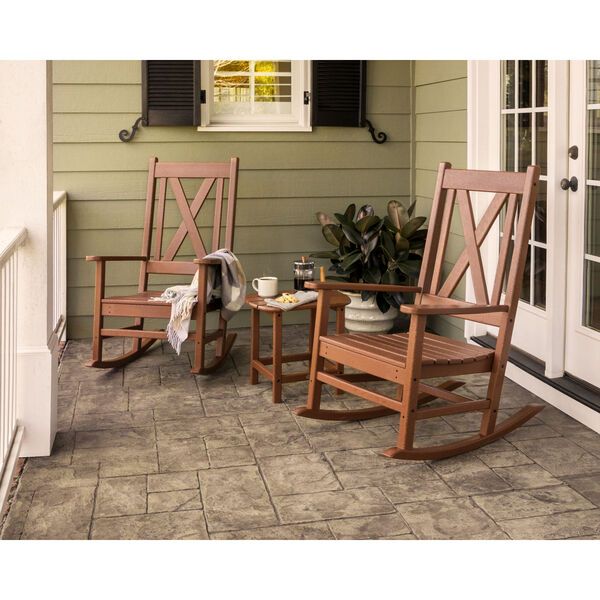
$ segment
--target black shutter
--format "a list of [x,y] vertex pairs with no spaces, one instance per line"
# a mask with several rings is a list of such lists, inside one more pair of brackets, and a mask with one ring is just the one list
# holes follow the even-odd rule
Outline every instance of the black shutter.
[[150,126],[159,125],[200,125],[200,61],[184,60],[149,60],[142,62],[142,112],[146,125]]
[[366,61],[353,61],[349,60],[329,61],[317,60],[312,62],[312,126],[338,126],[365,127],[366,65]]

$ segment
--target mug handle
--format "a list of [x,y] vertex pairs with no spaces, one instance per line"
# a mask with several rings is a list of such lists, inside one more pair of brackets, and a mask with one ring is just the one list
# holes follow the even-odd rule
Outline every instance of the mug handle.
[[256,278],[252,280],[252,285],[253,289],[257,292],[259,291],[257,282],[259,281],[259,278]]

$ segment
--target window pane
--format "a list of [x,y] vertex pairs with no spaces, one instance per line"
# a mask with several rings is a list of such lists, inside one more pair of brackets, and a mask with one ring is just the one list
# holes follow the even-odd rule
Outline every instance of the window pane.
[[536,117],[536,154],[535,163],[541,167],[541,175],[547,175],[547,143],[548,121],[548,113],[537,113],[535,119]]
[[522,287],[520,297],[524,302],[530,303],[530,284],[531,262],[531,245],[528,245],[527,251],[527,255],[522,283]]
[[215,60],[214,62],[215,74],[222,71],[225,72],[249,72],[250,68],[250,61],[230,60]]
[[585,287],[584,306],[583,325],[591,328],[600,331],[600,263],[585,260],[584,263],[584,275]]
[[585,253],[600,257],[600,187],[594,186],[587,186],[586,192],[586,213],[585,217],[586,227],[586,236]]
[[529,113],[523,113],[518,115],[518,127],[519,145],[518,168],[519,171],[525,171],[527,167],[531,164],[532,160],[531,131],[531,117],[533,116]]
[[528,108],[532,106],[532,61],[518,61],[519,65],[519,87],[518,85],[519,108]]
[[536,107],[548,107],[548,61],[537,60],[536,63]]
[[504,108],[510,109],[515,107],[515,61],[509,60],[511,61],[503,61],[503,66],[504,74],[503,72],[504,96]]
[[588,104],[595,104],[600,103],[600,60],[591,60],[587,61],[588,69]]
[[540,180],[538,184],[538,190],[536,198],[536,202],[534,220],[534,239],[539,242],[546,243],[546,233],[547,223],[546,219],[547,197],[547,182]]
[[515,171],[515,142],[514,144],[515,136],[515,114],[508,114],[503,116],[504,154],[504,169],[508,171]]
[[588,156],[588,168],[587,179],[600,180],[600,110],[588,110],[588,148],[587,152]]
[[545,308],[546,292],[546,249],[536,247],[534,250],[534,256],[535,260],[534,265],[534,306],[541,308]]

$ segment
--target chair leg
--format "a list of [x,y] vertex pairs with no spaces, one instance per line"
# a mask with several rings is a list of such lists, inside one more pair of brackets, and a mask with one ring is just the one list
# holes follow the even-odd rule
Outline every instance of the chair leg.
[[402,409],[400,415],[400,420],[397,447],[401,449],[412,449],[413,447],[415,428],[415,414],[419,392],[418,380],[413,380],[398,389],[402,399]]
[[490,379],[488,384],[487,397],[490,401],[490,407],[483,413],[480,431],[480,435],[485,436],[490,434],[495,430],[500,399],[503,383],[504,373],[504,369],[500,369],[498,365],[495,364],[490,375]]
[[[142,338],[132,338],[132,343],[131,352],[139,352],[142,347]],[[143,329],[144,319],[142,318],[134,318],[134,324],[138,329]]]
[[219,320],[218,329],[220,334],[216,341],[216,347],[215,354],[217,358],[222,358],[225,350],[225,344],[227,336],[227,322],[219,312]]
[[260,351],[260,311],[253,308],[251,308],[251,346],[250,369],[250,384],[254,385],[258,383],[259,377],[258,371],[254,368],[254,361],[259,359]]
[[272,387],[272,397],[274,403],[281,403],[282,385],[282,311],[272,312],[272,339],[273,353],[272,372],[273,376]]
[[102,350],[103,352],[101,330],[103,326],[102,305],[102,300],[105,281],[105,261],[99,261],[96,263],[95,278],[95,292],[94,311],[92,331],[93,338],[92,343],[92,359],[89,366],[93,366],[102,363]]

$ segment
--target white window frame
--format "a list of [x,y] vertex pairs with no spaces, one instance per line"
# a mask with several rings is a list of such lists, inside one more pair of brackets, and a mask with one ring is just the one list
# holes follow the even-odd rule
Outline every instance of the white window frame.
[[312,131],[310,120],[310,104],[304,104],[304,91],[311,91],[311,61],[292,61],[292,110],[290,115],[259,115],[246,116],[234,115],[216,118],[213,110],[214,88],[214,60],[203,60],[200,65],[201,73],[201,84],[205,92],[206,102],[201,104],[200,115],[200,125],[197,131],[261,131],[265,132],[272,131]]

